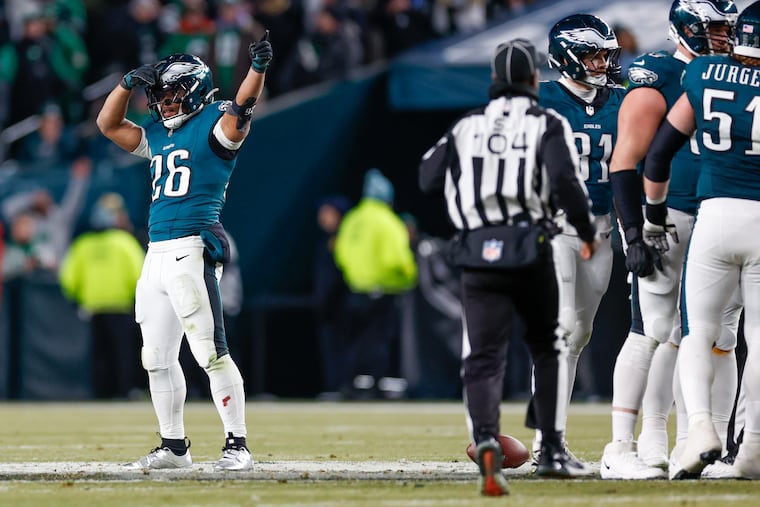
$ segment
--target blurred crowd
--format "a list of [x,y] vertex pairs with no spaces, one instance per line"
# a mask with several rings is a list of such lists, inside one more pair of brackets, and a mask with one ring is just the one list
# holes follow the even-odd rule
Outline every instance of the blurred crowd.
[[[110,155],[94,128],[93,117],[105,96],[125,72],[171,53],[191,53],[201,57],[212,67],[219,98],[232,98],[234,83],[239,82],[249,65],[247,45],[268,30],[277,54],[267,82],[266,97],[273,97],[317,83],[342,78],[353,68],[389,58],[416,45],[444,36],[478,30],[490,20],[517,14],[535,0],[120,0],[0,0],[0,161],[12,160],[24,165],[58,166],[84,154],[95,158]],[[148,111],[137,102],[129,118],[139,121]]]

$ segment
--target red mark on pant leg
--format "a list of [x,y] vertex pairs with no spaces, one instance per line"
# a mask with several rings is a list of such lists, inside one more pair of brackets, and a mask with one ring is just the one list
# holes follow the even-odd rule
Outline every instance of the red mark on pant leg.
[[229,395],[222,399],[223,406],[227,407],[230,400],[231,400],[231,395],[230,397]]

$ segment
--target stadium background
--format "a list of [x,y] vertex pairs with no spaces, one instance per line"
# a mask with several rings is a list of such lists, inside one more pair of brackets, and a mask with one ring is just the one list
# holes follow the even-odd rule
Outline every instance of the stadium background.
[[[430,43],[386,62],[359,69],[348,80],[322,84],[273,99],[256,111],[252,134],[242,149],[222,219],[238,244],[246,298],[232,347],[240,357],[249,395],[310,398],[320,391],[320,377],[316,330],[310,297],[312,260],[318,235],[314,217],[320,197],[338,191],[356,200],[360,193],[361,179],[366,168],[379,167],[396,184],[396,209],[416,216],[421,233],[444,238],[451,232],[444,218],[442,200],[421,196],[416,186],[418,158],[460,113],[485,101],[490,72],[489,58],[498,41],[524,36],[543,48],[550,26],[564,15],[583,11],[597,14],[612,24],[621,23],[635,32],[642,51],[667,48],[667,14],[671,1],[576,0],[535,2],[522,16],[491,26],[478,33]],[[39,275],[5,288],[0,319],[0,399],[86,399],[89,395],[86,368],[88,331],[51,276]],[[458,360],[436,325],[436,316],[418,296],[414,306],[419,310],[413,346],[423,361],[417,361],[418,379],[410,391],[412,398],[449,398],[458,396]],[[594,369],[597,396],[610,396],[611,369],[629,323],[627,289],[618,238],[613,281],[603,302],[588,355]],[[149,184],[145,163],[139,159],[97,159],[84,217],[97,194],[116,189],[126,197],[134,224],[145,225]],[[0,171],[0,198],[42,184],[59,197],[66,185],[67,171],[37,172],[21,168]]]

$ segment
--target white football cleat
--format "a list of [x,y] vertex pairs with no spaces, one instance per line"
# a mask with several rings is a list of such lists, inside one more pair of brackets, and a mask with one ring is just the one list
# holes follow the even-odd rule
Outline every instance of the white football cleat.
[[734,466],[721,460],[718,460],[713,463],[705,466],[700,475],[700,479],[736,479],[741,478]]
[[734,468],[737,476],[746,479],[760,479],[760,442],[756,442],[747,437],[745,432],[745,439],[741,444],[736,458],[734,464]]
[[650,467],[656,467],[666,471],[669,467],[668,448],[668,438],[667,431],[663,430],[647,430],[640,433],[637,444],[637,450],[638,456],[644,464]]
[[232,446],[228,445],[221,451],[223,452],[222,456],[215,465],[215,470],[220,471],[242,471],[251,470],[253,467],[253,459],[248,449],[244,446]]
[[667,473],[661,468],[649,466],[641,460],[637,453],[637,449],[636,442],[631,441],[629,442],[611,442],[606,445],[603,454],[600,466],[600,475],[602,479],[627,480],[640,480],[663,479],[667,478]]
[[135,462],[123,465],[125,469],[132,470],[161,469],[172,469],[187,468],[192,466],[192,458],[188,449],[184,455],[176,455],[169,449],[165,447],[157,447],[144,457]]
[[682,451],[676,456],[671,455],[671,461],[670,478],[674,480],[693,479],[698,479],[705,466],[713,463],[721,457],[722,445],[708,413],[704,418],[700,418],[689,423],[688,435]]

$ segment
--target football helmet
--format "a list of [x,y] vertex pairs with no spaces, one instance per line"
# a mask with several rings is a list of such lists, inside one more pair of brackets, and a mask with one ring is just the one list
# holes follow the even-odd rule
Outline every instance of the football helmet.
[[727,53],[730,48],[730,43],[725,50],[720,50],[718,44],[723,43],[722,38],[718,39],[710,31],[710,26],[724,25],[729,27],[728,39],[729,43],[733,42],[733,31],[737,21],[738,9],[732,0],[675,0],[671,7],[669,18],[669,37],[674,41],[683,45],[694,55],[719,53]]
[[[161,121],[167,129],[176,129],[183,125],[189,118],[200,112],[205,105],[212,102],[217,89],[213,87],[212,73],[209,67],[198,57],[188,54],[173,54],[157,62],[156,67],[159,78],[157,84],[147,88],[148,104],[151,113],[156,121]],[[167,106],[173,103],[180,104],[178,112],[167,118],[162,111],[162,105]]]
[[[620,72],[621,68],[619,63],[620,47],[613,31],[607,23],[596,16],[589,14],[576,14],[565,18],[556,23],[549,32],[549,66],[556,68],[565,77],[588,84],[595,87],[603,87],[612,81]],[[595,69],[589,68],[583,60],[601,54],[606,59],[606,67],[603,74],[599,74]],[[606,51],[606,56],[602,53]]]
[[733,48],[734,54],[755,58],[760,58],[760,2],[755,2],[739,13],[736,29],[736,33],[735,44]]

